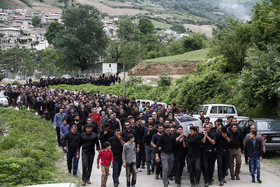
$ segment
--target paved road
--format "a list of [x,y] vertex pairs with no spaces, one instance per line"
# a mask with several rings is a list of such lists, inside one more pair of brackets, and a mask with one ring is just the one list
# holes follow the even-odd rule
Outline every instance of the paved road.
[[[260,186],[275,187],[280,186],[280,177],[272,173],[266,172],[268,171],[261,170],[261,180],[264,182],[261,184],[251,182],[251,176],[248,170],[248,166],[243,163],[241,168],[241,172],[240,176],[241,180],[239,181],[234,180],[234,181],[230,180],[230,177],[226,177],[227,183],[223,186],[240,187]],[[154,180],[155,175],[153,174],[148,176],[146,173],[146,168],[141,172],[137,173],[137,180],[136,187],[162,187],[163,185],[162,180]],[[91,187],[97,187],[101,186],[101,169],[98,170],[96,167],[96,156],[95,156],[91,179],[92,184],[90,185],[87,184],[86,186]],[[182,179],[182,187],[190,186],[189,175],[185,167]],[[126,187],[125,168],[122,168],[120,179],[120,183],[119,187]],[[110,169],[110,175],[107,182],[107,187],[113,187],[112,173],[112,169]],[[219,186],[217,176],[217,168],[214,174],[214,181],[212,187]],[[170,181],[169,187],[176,187],[175,181]],[[82,170],[81,166],[81,160],[80,158],[79,168],[80,174]],[[204,186],[203,178],[201,175],[201,186]],[[216,167],[218,165],[215,165],[215,169]]]

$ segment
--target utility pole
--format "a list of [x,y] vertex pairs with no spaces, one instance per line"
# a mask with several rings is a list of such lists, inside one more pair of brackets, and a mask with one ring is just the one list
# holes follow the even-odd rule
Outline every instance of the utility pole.
[[[123,82],[123,95],[125,99],[126,96],[125,83],[125,62],[123,59],[123,75],[124,73]],[[124,45],[124,34],[122,31],[122,45]]]

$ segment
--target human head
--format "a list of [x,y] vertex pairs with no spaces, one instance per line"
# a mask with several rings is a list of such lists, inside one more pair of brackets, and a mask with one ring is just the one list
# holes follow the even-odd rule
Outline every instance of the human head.
[[166,134],[169,135],[170,135],[170,126],[169,125],[165,125],[164,129]]
[[200,111],[200,118],[204,119],[204,112],[202,111]]
[[238,122],[236,118],[232,118],[231,123],[231,125],[239,123]]
[[183,127],[182,126],[178,126],[177,131],[180,135],[181,134],[183,133]]
[[111,146],[110,142],[106,141],[103,146],[104,148],[104,149],[108,150],[112,147]]
[[65,119],[63,119],[62,123],[63,121],[63,125],[67,125],[67,120]]
[[75,124],[71,126],[71,131],[74,135],[77,131],[77,125]]
[[129,142],[133,142],[135,139],[133,134],[128,134],[127,137]]
[[191,136],[193,136],[197,134],[198,132],[198,131],[197,127],[193,126],[190,127],[190,132]]
[[157,128],[158,133],[160,133],[160,135],[163,131],[164,130],[163,125],[158,125]]
[[254,120],[253,119],[249,119],[248,121],[248,125],[250,128],[253,124],[254,126]]
[[238,129],[238,125],[236,124],[232,124],[231,131],[234,133],[236,133]]
[[204,128],[206,132],[210,132],[210,124],[205,124]]
[[251,136],[254,140],[256,138],[257,132],[258,131],[253,130],[251,133]]

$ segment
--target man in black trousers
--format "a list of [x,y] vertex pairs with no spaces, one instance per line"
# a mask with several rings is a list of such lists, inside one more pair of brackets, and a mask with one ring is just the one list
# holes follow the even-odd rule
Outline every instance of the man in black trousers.
[[216,141],[215,133],[211,132],[210,130],[210,126],[211,125],[207,124],[204,127],[203,136],[204,134],[202,141],[203,145],[202,152],[202,156],[203,174],[205,183],[205,187],[207,187],[212,184],[212,182],[214,170],[216,156],[215,149],[215,139]]
[[190,177],[191,187],[198,186],[200,185],[201,165],[201,151],[200,147],[201,141],[202,138],[200,134],[198,134],[198,130],[197,127],[193,126],[191,126],[190,129],[190,134],[186,139],[186,140],[188,144],[188,164]]
[[174,133],[174,134],[176,138],[177,147],[174,154],[174,166],[175,178],[175,182],[177,185],[177,187],[181,187],[181,179],[183,171],[183,169],[185,165],[185,160],[187,152],[187,144],[185,138],[185,136],[183,132],[183,128],[184,127],[180,126],[177,128],[177,132]]
[[227,129],[227,127],[223,126],[222,127],[216,134],[216,145],[217,153],[218,171],[218,177],[220,184],[218,185],[223,186],[225,182],[226,183],[225,177],[228,169],[229,161],[229,151],[231,139],[231,134]]
[[99,152],[100,150],[100,146],[98,141],[98,137],[96,133],[92,132],[93,126],[92,124],[87,124],[85,127],[86,133],[83,133],[81,137],[82,153],[82,168],[83,166],[82,174],[82,178],[83,182],[82,185],[84,186],[87,184],[91,184],[90,179],[92,168],[95,152],[94,146],[96,146],[96,148]]
[[121,135],[121,133],[119,129],[116,129],[114,132],[114,136],[110,137],[108,141],[111,143],[111,149],[113,153],[113,173],[112,178],[113,176],[114,187],[118,187],[119,183],[119,177],[120,175],[123,162],[122,161],[122,156],[123,146],[125,143]]

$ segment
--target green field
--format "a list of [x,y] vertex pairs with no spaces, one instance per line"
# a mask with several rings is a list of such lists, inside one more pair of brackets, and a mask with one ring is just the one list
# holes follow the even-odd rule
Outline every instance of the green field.
[[144,61],[147,62],[152,62],[157,63],[155,62],[166,63],[173,62],[190,61],[204,61],[208,59],[207,55],[209,51],[209,49],[207,48],[205,49],[204,49],[193,51],[178,55],[162,57],[148,60]]

